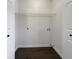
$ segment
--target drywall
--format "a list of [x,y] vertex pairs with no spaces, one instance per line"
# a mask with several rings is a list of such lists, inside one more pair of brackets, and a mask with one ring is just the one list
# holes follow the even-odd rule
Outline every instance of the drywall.
[[19,23],[18,25],[19,21],[19,17],[17,13],[19,12],[19,4],[18,0],[15,0],[15,50],[19,49],[18,48],[18,43],[19,41],[18,37],[19,33],[18,35],[19,31]]
[[16,13],[15,15],[15,50],[19,49],[18,48],[18,47],[19,38],[18,40],[19,35],[18,37],[19,33],[19,17]]
[[46,30],[50,28],[51,28],[50,25],[50,23],[52,19],[52,17],[50,16],[46,17],[48,16],[37,16],[33,15],[31,16],[27,16],[23,14],[19,14],[19,21],[18,22],[19,26],[17,27],[19,27],[18,32],[19,30],[18,35],[19,35],[18,38],[19,39],[18,46],[21,47],[49,47],[50,45],[51,39],[50,35],[51,37],[51,31]]
[[[52,7],[52,11],[54,13],[54,16],[53,16],[53,21],[52,21],[53,26],[52,27],[54,28],[52,29],[53,31],[52,31],[52,43],[51,43],[53,47],[63,59],[71,59],[71,54],[72,54],[72,46],[71,45],[72,45],[71,41],[70,40],[71,40],[71,37],[69,37],[69,34],[71,34],[71,29],[72,29],[72,19],[71,18],[72,17],[71,14],[72,14],[72,11],[71,11],[71,5],[67,6],[67,4],[70,4],[71,3],[71,0],[55,0],[53,1],[53,7]],[[65,6],[64,4],[66,4]],[[64,10],[64,13],[63,13]],[[69,2],[68,2],[69,1]],[[65,9],[64,8],[65,8]],[[70,39],[70,40],[69,39]]]
[[62,24],[63,26],[62,21],[62,6],[61,1],[55,0],[53,2],[53,7],[54,5],[52,12],[54,13],[53,18],[52,25],[53,23],[52,28],[53,26],[52,31],[52,43],[51,43],[53,47],[58,53],[62,58]]
[[52,39],[52,43],[54,47],[61,56],[62,52],[62,22],[61,13],[59,11],[57,14],[53,16],[53,28]]
[[63,16],[63,59],[72,59],[72,36],[70,36],[70,33],[72,35],[72,1],[68,0],[70,1],[64,3]]
[[[52,11],[51,13],[52,8],[51,10],[52,4],[51,6],[52,0],[17,0],[16,3],[16,15],[15,13],[16,17],[16,49],[19,47],[33,47],[31,46],[40,47],[45,47],[50,46],[51,38],[51,30],[50,32],[46,29],[49,29],[49,31],[51,27],[51,23],[50,23],[52,19]],[[26,29],[29,27],[29,30]]]
[[41,15],[41,13],[44,14],[42,13],[47,14],[51,14],[50,10],[51,11],[52,4],[51,6],[52,2],[52,0],[18,0],[18,8],[20,8],[16,10],[19,10],[15,12],[19,13],[17,12],[22,13],[35,13],[33,14],[37,13],[36,14],[40,13]]
[[7,35],[9,35],[7,38],[7,59],[14,59],[15,55],[15,0],[8,0],[7,3]]
[[61,7],[63,3],[63,0],[53,0],[52,3],[52,13],[57,13],[60,8],[61,8],[62,11],[62,8]]

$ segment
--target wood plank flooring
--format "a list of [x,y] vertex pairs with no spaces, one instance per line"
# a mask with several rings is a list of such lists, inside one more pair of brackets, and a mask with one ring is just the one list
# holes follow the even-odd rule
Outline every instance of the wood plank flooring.
[[20,48],[16,51],[15,55],[15,59],[61,59],[60,56],[56,53],[54,49],[47,47],[45,48]]

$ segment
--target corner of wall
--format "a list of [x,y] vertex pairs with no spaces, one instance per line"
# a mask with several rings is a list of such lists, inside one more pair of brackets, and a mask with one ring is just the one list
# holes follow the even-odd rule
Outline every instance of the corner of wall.
[[53,43],[51,43],[51,47],[56,51],[61,58],[63,57],[62,53],[57,49]]

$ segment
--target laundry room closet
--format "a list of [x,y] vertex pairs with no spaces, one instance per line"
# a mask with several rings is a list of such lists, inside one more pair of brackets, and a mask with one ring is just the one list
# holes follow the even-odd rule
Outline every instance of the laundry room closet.
[[7,30],[7,42],[8,50],[7,48],[8,55],[8,59],[14,59],[14,55],[15,57],[15,59],[42,59],[40,58],[45,59],[53,59],[51,58],[58,59],[62,59],[60,58],[68,59],[72,59],[72,0],[8,0],[7,7],[8,7],[7,12],[7,17],[8,21],[7,28],[8,32]]
[[53,14],[51,11],[52,11],[52,0],[17,0],[16,5],[16,11],[15,15],[16,21],[15,19],[16,29],[16,50],[18,46],[18,48],[31,47],[50,47],[51,46],[52,34],[52,24],[53,16],[52,18]]

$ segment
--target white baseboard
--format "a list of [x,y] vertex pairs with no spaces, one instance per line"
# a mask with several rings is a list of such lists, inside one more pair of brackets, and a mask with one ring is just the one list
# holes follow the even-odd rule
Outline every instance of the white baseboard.
[[59,52],[59,51],[55,46],[51,44],[53,49],[57,52],[60,57],[62,58],[62,53]]
[[53,47],[57,53],[58,53],[61,58],[62,58],[62,52],[61,54],[57,48]]
[[18,47],[15,47],[15,53],[18,49]]
[[50,44],[42,44],[38,45],[20,45],[17,47],[22,48],[27,48],[38,47],[51,47]]

